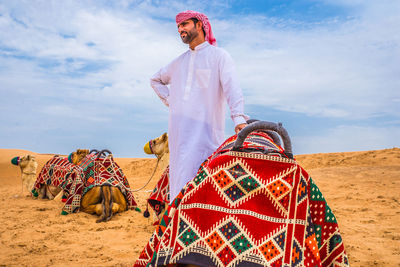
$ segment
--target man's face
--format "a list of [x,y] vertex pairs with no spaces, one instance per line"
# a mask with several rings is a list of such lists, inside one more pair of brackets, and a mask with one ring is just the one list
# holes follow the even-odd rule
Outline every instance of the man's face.
[[183,42],[187,44],[188,44],[199,35],[198,34],[195,23],[190,19],[184,21],[178,25],[178,31]]

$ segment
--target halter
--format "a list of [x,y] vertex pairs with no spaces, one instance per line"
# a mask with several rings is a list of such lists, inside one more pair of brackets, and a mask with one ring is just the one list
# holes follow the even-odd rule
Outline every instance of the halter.
[[151,176],[145,185],[140,188],[135,190],[131,190],[131,192],[136,192],[140,191],[146,187],[152,179],[157,169],[160,159],[157,156],[157,162],[153,172]]
[[155,155],[157,158],[157,162],[153,172],[151,176],[144,186],[141,187],[141,188],[134,190],[132,190],[132,192],[136,192],[140,191],[146,187],[152,179],[156,171],[160,160],[162,155],[158,155],[154,153],[153,148],[153,140],[151,140],[148,142],[148,146],[149,148],[151,153]]
[[147,143],[149,143],[149,148],[152,154],[156,155],[158,157],[154,152],[153,149],[153,145],[152,141],[154,140],[151,140]]

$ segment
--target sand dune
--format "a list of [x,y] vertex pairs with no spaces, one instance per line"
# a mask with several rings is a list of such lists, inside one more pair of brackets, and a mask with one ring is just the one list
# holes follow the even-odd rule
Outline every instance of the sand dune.
[[[64,203],[58,201],[36,200],[21,195],[21,183],[19,167],[10,164],[10,159],[15,156],[22,156],[29,153],[36,155],[39,166],[38,171],[53,154],[40,154],[23,150],[0,149],[0,266],[131,266],[148,240],[153,230],[152,219],[145,219],[141,213],[130,211],[114,216],[112,220],[106,223],[95,224],[96,216],[81,213],[64,216],[59,214]],[[302,155],[295,156],[301,165],[309,172],[321,190],[337,217],[351,265],[356,266],[400,266],[400,148],[373,151]],[[124,158],[115,159],[126,174],[133,189],[142,187],[150,176],[156,163],[156,159]],[[134,194],[140,208],[144,211],[146,198],[161,174],[161,170],[157,170],[155,177],[145,189]]]

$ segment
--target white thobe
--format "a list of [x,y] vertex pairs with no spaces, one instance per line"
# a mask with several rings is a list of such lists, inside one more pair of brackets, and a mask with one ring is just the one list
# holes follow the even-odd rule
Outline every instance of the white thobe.
[[169,106],[169,127],[168,131],[170,156],[170,198],[172,202],[187,182],[191,180],[195,175],[202,162],[209,156],[221,145],[225,138],[224,134],[225,122],[225,98],[231,111],[231,116],[235,124],[245,123],[247,118],[244,114],[244,103],[241,89],[238,82],[232,58],[225,50],[211,45],[205,42],[187,51],[156,73],[151,79],[151,85],[164,104]]

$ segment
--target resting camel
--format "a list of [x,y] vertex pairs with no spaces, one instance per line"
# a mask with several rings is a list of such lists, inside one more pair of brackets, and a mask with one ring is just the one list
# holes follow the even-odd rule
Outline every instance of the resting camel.
[[[80,210],[87,213],[101,216],[96,222],[109,221],[114,213],[126,211],[125,210],[134,203],[133,197],[130,193],[129,184],[125,184],[124,180],[119,183],[117,187],[107,183],[101,184],[101,182],[94,179],[93,173],[100,171],[95,168],[96,164],[112,163],[115,168],[116,163],[113,161],[111,153],[105,159],[99,156],[105,156],[104,150],[100,152],[78,149],[77,151],[70,154],[68,164],[65,159],[53,158],[46,164],[44,168],[48,165],[44,172],[42,179],[40,174],[37,180],[41,180],[38,189],[40,198],[45,198],[54,199],[54,196],[61,192],[61,186],[70,188],[70,191],[65,193],[67,195],[66,204],[63,210],[62,214],[66,214]],[[63,168],[64,172],[59,171],[58,175],[63,174],[62,183],[56,182],[52,180],[60,180],[60,177],[49,177],[49,171],[51,168],[51,175],[55,174],[58,167]],[[129,196],[129,203],[119,187],[123,187],[125,191]],[[124,178],[126,177],[115,177],[114,182]],[[95,178],[100,175],[94,174]],[[76,206],[77,200],[80,205]],[[42,181],[47,178],[46,182]],[[71,191],[72,187],[74,191]]]
[[[41,199],[50,199],[48,200],[58,199],[63,195],[62,188],[57,186],[44,184],[39,188],[38,193],[38,197]],[[69,159],[74,165],[78,165],[81,160],[88,154],[89,154],[89,150],[87,149],[77,149],[76,151],[71,153],[69,157]],[[32,189],[33,185],[33,183],[31,187]]]
[[31,155],[25,155],[27,156],[13,158],[11,162],[15,165],[17,165],[20,167],[21,171],[22,188],[21,190],[22,196],[24,193],[24,187],[28,192],[27,196],[31,196],[31,190],[36,179],[36,173],[37,167],[38,165],[36,161],[35,156]]

